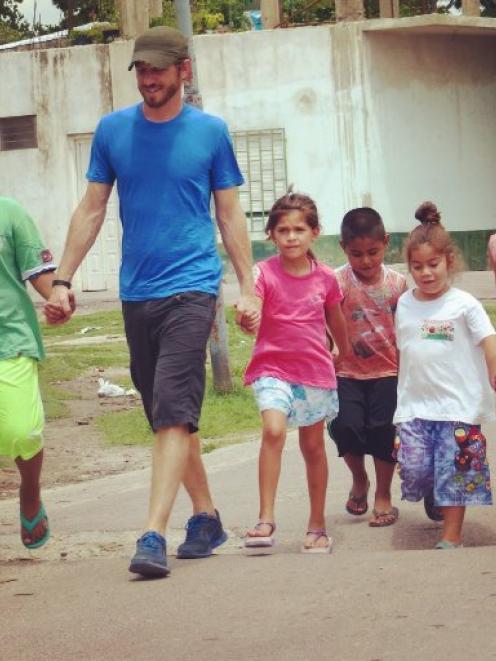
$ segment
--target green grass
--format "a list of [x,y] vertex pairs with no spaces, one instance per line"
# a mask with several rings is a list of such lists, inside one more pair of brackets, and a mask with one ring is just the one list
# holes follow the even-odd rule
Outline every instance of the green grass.
[[48,340],[60,337],[65,339],[69,336],[80,337],[82,328],[94,327],[95,330],[91,330],[85,335],[89,336],[102,335],[124,335],[122,315],[119,309],[84,315],[75,314],[69,323],[57,326],[51,326],[41,320],[41,325],[44,338]]
[[46,417],[48,421],[70,416],[70,410],[65,401],[78,397],[75,393],[60,384],[74,379],[91,368],[126,367],[129,363],[129,357],[126,343],[110,343],[105,345],[95,345],[48,348],[47,358],[40,366],[39,374],[40,382],[40,388],[44,404]]
[[[68,346],[57,343],[57,338],[64,342],[69,336],[80,337],[78,333],[82,328],[95,326],[100,328],[87,334],[102,335],[123,333],[121,311],[117,311],[75,316],[73,321],[64,326],[43,326],[44,337],[49,340],[47,359],[40,368],[40,384],[48,421],[70,415],[67,401],[78,396],[63,386],[63,382],[72,380],[92,368],[129,367],[128,346],[123,342],[90,345]],[[242,377],[251,353],[253,339],[243,334],[235,324],[233,311],[229,309],[226,313],[229,333],[229,355],[234,387],[230,394],[218,394],[213,387],[211,369],[207,365],[207,386],[200,424],[202,439],[206,439],[203,450],[207,452],[221,445],[234,442],[235,438],[259,429],[259,414],[250,389],[242,386]],[[105,413],[95,419],[107,443],[114,445],[135,445],[148,444],[152,437],[141,407],[133,410]],[[130,387],[132,382],[128,376],[118,379],[119,385]]]
[[[70,416],[70,410],[66,402],[78,396],[60,384],[76,378],[91,368],[121,366],[126,367],[129,363],[128,351],[125,342],[72,346],[57,344],[57,340],[64,340],[95,335],[122,335],[124,331],[121,312],[117,310],[85,315],[75,315],[69,324],[58,326],[41,325],[44,338],[47,342],[47,358],[40,366],[40,387],[44,403],[45,413],[48,421]],[[83,335],[80,334],[80,329],[94,327],[95,329]]]
[[496,305],[492,303],[484,305],[485,309],[489,316],[494,326],[496,327]]

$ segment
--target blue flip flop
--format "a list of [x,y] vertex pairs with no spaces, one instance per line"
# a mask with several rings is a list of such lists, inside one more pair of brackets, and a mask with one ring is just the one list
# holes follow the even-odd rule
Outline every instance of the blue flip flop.
[[45,533],[42,538],[41,538],[35,542],[29,544],[25,543],[21,535],[21,539],[25,547],[29,549],[37,549],[44,545],[50,537],[50,529],[48,523],[48,518],[42,502],[38,513],[32,520],[28,520],[21,512],[20,515],[21,526],[27,531],[31,533],[41,521],[45,518],[47,523],[47,528]]

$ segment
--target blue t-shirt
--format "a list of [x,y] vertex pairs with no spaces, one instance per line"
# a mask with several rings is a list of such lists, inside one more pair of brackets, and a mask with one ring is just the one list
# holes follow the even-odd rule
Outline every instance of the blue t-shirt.
[[120,215],[123,228],[120,294],[123,301],[141,301],[169,296],[182,291],[199,291],[217,294],[222,271],[221,262],[216,249],[215,227],[210,214],[211,191],[242,185],[243,181],[225,122],[221,119],[184,104],[179,115],[167,122],[152,122],[144,117],[141,103],[103,117],[98,124],[93,141],[87,179],[92,182],[113,184],[116,179],[120,205]]

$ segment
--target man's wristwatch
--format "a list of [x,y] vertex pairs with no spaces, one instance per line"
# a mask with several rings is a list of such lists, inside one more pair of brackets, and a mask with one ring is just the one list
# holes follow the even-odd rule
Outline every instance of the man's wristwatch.
[[61,279],[53,279],[52,283],[52,287],[55,286],[63,286],[67,288],[67,289],[71,289],[72,285],[70,281],[65,280]]

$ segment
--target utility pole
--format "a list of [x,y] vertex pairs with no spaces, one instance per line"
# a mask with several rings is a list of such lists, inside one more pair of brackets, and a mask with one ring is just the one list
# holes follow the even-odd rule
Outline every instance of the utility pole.
[[[227,337],[227,326],[226,322],[222,286],[221,286],[217,302],[216,316],[209,343],[214,387],[216,391],[223,393],[231,392],[233,388],[232,376],[229,364]],[[189,42],[189,51],[192,64],[192,77],[185,89],[185,102],[202,109],[202,101],[199,89],[195,54],[193,46],[193,36],[191,10],[189,0],[175,0],[175,4],[178,28],[187,38]]]

